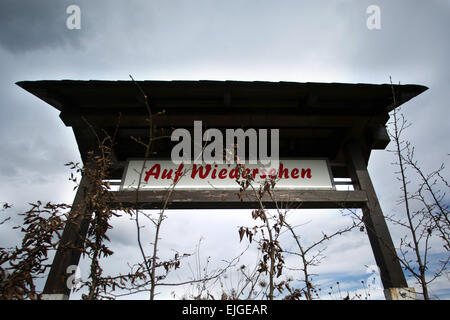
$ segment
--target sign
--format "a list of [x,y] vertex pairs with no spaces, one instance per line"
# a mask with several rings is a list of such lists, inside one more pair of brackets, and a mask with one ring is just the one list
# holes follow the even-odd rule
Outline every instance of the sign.
[[125,169],[120,190],[127,191],[136,190],[139,186],[139,190],[167,190],[171,188],[179,190],[239,190],[240,186],[236,180],[245,181],[244,177],[252,177],[252,186],[257,187],[264,184],[266,180],[272,180],[276,182],[274,190],[299,190],[316,189],[329,190],[334,188],[327,160],[323,159],[280,160],[278,168],[263,167],[256,165],[247,165],[240,169],[234,164],[175,164],[169,160],[156,160],[134,159],[129,160]]

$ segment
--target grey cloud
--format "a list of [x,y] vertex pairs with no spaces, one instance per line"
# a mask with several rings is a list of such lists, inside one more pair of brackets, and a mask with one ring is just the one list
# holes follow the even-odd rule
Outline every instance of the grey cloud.
[[336,16],[337,19],[342,19],[344,26],[344,34],[342,38],[343,51],[348,53],[344,57],[346,63],[350,63],[362,71],[377,72],[376,68],[387,73],[401,70],[403,75],[418,74],[423,75],[425,70],[433,67],[435,60],[444,60],[450,47],[446,34],[442,31],[450,29],[450,5],[442,1],[381,1],[375,2],[381,8],[381,30],[370,30],[366,28],[366,18],[365,9],[374,2],[372,0],[359,1],[355,6],[353,2],[347,2]]
[[[49,200],[61,199],[70,203],[73,199],[72,185],[67,179],[69,173],[62,163],[80,158],[71,129],[64,126],[53,108],[14,85],[15,81],[45,79],[127,79],[129,72],[139,79],[228,79],[345,82],[388,82],[391,74],[395,82],[425,84],[431,88],[406,104],[403,110],[414,124],[408,134],[420,151],[420,159],[426,168],[433,168],[442,161],[448,161],[448,139],[449,99],[448,53],[450,48],[446,33],[450,28],[449,1],[381,0],[343,1],[254,0],[130,1],[22,1],[0,0],[0,60],[2,75],[0,83],[0,159],[0,193],[4,199],[14,203],[18,212],[25,208],[27,202],[45,198]],[[211,254],[216,262],[222,257],[230,258],[238,253],[237,226],[252,222],[249,213],[233,212],[222,218],[211,211],[204,215],[181,212],[179,216],[171,213],[165,223],[162,244],[164,250],[176,249],[190,252],[202,235],[206,237],[202,251],[203,258]],[[373,256],[366,235],[358,233],[329,246],[330,259],[319,268],[324,273],[335,271],[365,272],[362,264],[373,264]],[[373,151],[370,163],[370,172],[384,212],[388,214],[399,209],[395,204],[399,188],[392,173],[396,169],[388,165],[394,158],[384,151]],[[112,244],[117,254],[105,263],[112,268],[140,258],[132,249],[135,244],[135,224],[121,216],[111,233]],[[309,217],[314,223],[301,230],[303,236],[313,239],[320,234],[322,220],[331,229],[340,223],[339,218],[326,220],[324,215],[313,213]],[[66,8],[68,4],[79,4],[82,11],[82,30],[68,31],[65,26]],[[366,28],[366,7],[371,4],[379,4],[381,8],[382,30],[371,31]],[[0,244],[15,237],[15,233],[1,233]],[[151,228],[145,228],[146,245],[153,240]],[[401,233],[393,227],[391,234],[397,244]],[[224,238],[237,245],[233,248],[224,246]],[[352,260],[355,253],[359,255],[356,263]]]
[[12,53],[16,54],[36,50],[48,48],[52,48],[70,45],[75,47],[80,45],[80,37],[84,34],[83,29],[79,30],[68,30],[66,26],[66,20],[68,16],[65,11],[68,5],[73,4],[73,1],[61,1],[43,0],[39,1],[29,0],[2,0],[0,3],[0,45],[5,49]]

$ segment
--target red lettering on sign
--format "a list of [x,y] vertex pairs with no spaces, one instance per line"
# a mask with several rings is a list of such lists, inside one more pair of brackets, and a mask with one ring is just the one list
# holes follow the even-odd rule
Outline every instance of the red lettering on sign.
[[176,183],[183,174],[183,170],[184,164],[180,164],[176,172],[175,173],[174,183]]
[[195,178],[198,172],[198,174],[200,179],[205,179],[208,175],[211,170],[211,165],[209,164],[205,165],[205,171],[202,165],[198,169],[196,164],[194,164],[193,167],[191,175],[191,178]]
[[242,174],[242,178],[246,179],[248,175],[249,177],[250,173],[250,169],[246,168],[243,172]]
[[[256,168],[251,169],[247,168],[244,169],[241,176],[243,178],[252,178],[255,180],[258,176],[262,179],[268,178],[273,179],[277,178],[284,179],[299,179],[300,177],[303,179],[312,179],[312,172],[311,168],[294,168],[290,169],[285,167],[281,162],[279,168],[280,169],[272,168],[269,169],[265,168],[260,169]],[[217,165],[214,165],[214,169],[210,164],[206,164],[205,166],[193,164],[191,175],[191,179],[195,179],[197,177],[200,179],[239,179],[239,168],[234,168],[230,170],[226,168],[219,169]],[[172,179],[174,173],[174,181],[176,183],[184,173],[183,170],[185,164],[180,164],[177,170],[174,172],[174,169],[161,169],[161,164],[156,163],[147,172],[146,170],[144,180],[147,184],[151,178],[156,179],[162,178],[160,179]]]
[[312,175],[311,177],[311,169],[309,168],[306,169],[302,168],[301,175],[302,179],[303,177],[304,179],[306,174],[307,178],[311,179]]
[[218,177],[221,179],[226,179],[227,175],[227,169],[223,168],[225,169],[221,169],[219,172],[219,173]]
[[266,178],[266,169],[262,168],[261,171],[260,179],[261,177],[262,179]]
[[275,168],[271,168],[273,169],[270,169],[269,174],[269,178],[271,179],[275,179],[277,175],[277,170]]
[[254,180],[256,176],[257,175],[259,170],[257,169],[259,168],[254,168],[252,171],[252,176]]
[[213,166],[215,167],[212,172],[211,177],[212,179],[216,179],[217,169],[216,170],[217,166],[218,165]]
[[145,172],[146,174],[144,180],[147,184],[149,179],[152,175],[156,178],[154,179],[158,179],[160,172],[160,168],[161,170],[160,164],[154,164],[151,169]]
[[238,170],[239,169],[235,168],[231,170],[229,176],[232,179],[237,179],[239,175],[238,172]]
[[167,170],[169,169],[164,169],[162,173],[162,174],[161,178],[164,179],[172,179],[172,177],[173,169]]
[[280,162],[279,174],[279,178],[283,178],[283,174],[284,176],[284,178],[288,179],[289,177],[289,172],[287,168],[283,168],[283,164],[281,163]]

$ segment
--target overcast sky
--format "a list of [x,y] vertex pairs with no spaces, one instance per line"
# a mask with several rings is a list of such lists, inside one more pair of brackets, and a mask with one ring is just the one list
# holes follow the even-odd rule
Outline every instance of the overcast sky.
[[[413,124],[406,135],[416,146],[418,159],[425,170],[430,170],[449,160],[449,58],[450,2],[445,0],[359,1],[242,0],[100,1],[0,0],[0,201],[12,203],[14,214],[26,209],[27,203],[38,200],[70,203],[73,199],[72,185],[68,180],[69,172],[63,163],[80,160],[72,130],[63,125],[56,110],[17,86],[14,82],[26,80],[94,79],[105,80],[128,79],[129,73],[139,80],[250,80],[316,82],[388,83],[390,75],[396,83],[425,85],[430,89],[404,105],[403,111]],[[252,224],[248,211],[224,212],[198,211],[170,212],[162,233],[162,250],[192,251],[200,238],[204,238],[201,249],[203,260],[210,256],[214,264],[220,264],[220,259],[232,259],[244,246],[238,242],[237,226]],[[366,266],[375,264],[367,236],[358,231],[328,245],[327,258],[316,270],[324,284],[342,279],[349,290],[356,290],[361,279],[367,279]],[[393,155],[383,151],[373,151],[370,159],[369,169],[384,212],[391,213],[401,209],[395,204],[400,194],[398,182],[394,179]],[[111,259],[111,270],[126,270],[126,262],[138,259],[133,223],[126,219],[116,219],[112,237],[116,253]],[[309,241],[320,236],[322,229],[332,229],[345,222],[336,212],[292,212],[293,223],[311,222],[303,227],[303,236]],[[69,30],[66,26],[66,7],[76,3],[81,9],[81,30]],[[381,10],[381,30],[369,30],[366,25],[368,5],[378,5]],[[444,279],[433,287],[432,294],[441,298],[450,298],[449,282]],[[3,226],[0,236],[1,247],[17,242],[17,234]],[[398,244],[400,233],[392,227],[393,240]],[[242,261],[252,263],[254,248]],[[160,297],[169,298],[171,289],[162,291]],[[188,289],[176,288],[177,296],[183,295]],[[150,242],[152,234],[149,225],[146,242]],[[82,266],[82,275],[86,276],[89,271]],[[383,297],[379,290],[373,297]],[[15,216],[13,222],[21,221]]]

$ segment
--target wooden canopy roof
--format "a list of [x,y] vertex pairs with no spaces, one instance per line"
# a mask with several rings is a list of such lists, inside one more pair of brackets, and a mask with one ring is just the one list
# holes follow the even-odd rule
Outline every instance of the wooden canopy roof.
[[[280,128],[280,157],[325,157],[337,165],[343,162],[344,153],[342,147],[348,140],[357,139],[364,147],[363,152],[367,163],[372,149],[384,149],[390,141],[384,128],[389,118],[388,112],[394,108],[391,84],[299,83],[287,82],[200,81],[137,81],[138,85],[146,92],[153,115],[164,110],[163,114],[153,117],[155,135],[170,135],[172,128],[192,128],[194,120],[201,120],[205,128]],[[60,116],[66,125],[73,128],[82,159],[86,160],[87,152],[96,148],[96,138],[90,127],[99,133],[103,130],[111,134],[118,128],[114,156],[116,167],[111,178],[120,178],[125,160],[131,157],[142,157],[144,153],[143,147],[134,141],[131,136],[145,140],[148,136],[148,115],[142,94],[133,81],[93,81],[54,80],[48,81],[23,81],[16,84],[61,111]],[[427,90],[423,85],[393,85],[398,106]],[[153,151],[157,157],[169,157],[172,143],[168,138],[155,141]],[[339,169],[334,169],[335,176],[339,176]]]

